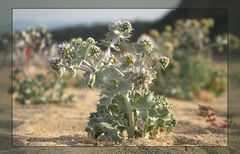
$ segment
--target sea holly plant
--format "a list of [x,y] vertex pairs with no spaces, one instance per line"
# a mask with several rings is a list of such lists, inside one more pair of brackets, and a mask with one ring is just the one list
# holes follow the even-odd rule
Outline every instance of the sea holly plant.
[[[39,56],[50,56],[52,53],[56,48],[56,43],[52,40],[52,36],[50,32],[49,33],[45,27],[42,27],[38,29],[34,27],[30,27],[26,30],[13,33],[14,53],[14,63],[18,63],[15,65],[28,65],[33,58],[35,57],[39,58]],[[39,60],[35,60],[34,62],[39,62]]]
[[[16,100],[21,104],[27,105],[28,104],[46,104],[53,103],[51,104],[67,103],[71,103],[75,101],[75,95],[68,95],[63,92],[67,89],[67,85],[65,81],[58,79],[55,73],[51,72],[38,73],[34,73],[34,71],[30,71],[29,67],[34,65],[41,61],[41,56],[46,57],[50,55],[55,49],[55,44],[51,38],[51,34],[44,28],[36,29],[32,27],[24,31],[19,32],[15,32],[13,36],[14,40],[14,46],[13,59],[14,57],[13,70],[11,75],[13,82],[13,86],[9,87],[8,92],[11,93],[16,94],[15,100]],[[35,65],[35,69],[39,67]],[[35,61],[31,59],[36,58]]]
[[[127,138],[142,137],[152,137],[159,131],[167,130],[167,132],[171,132],[176,124],[176,121],[171,113],[172,107],[164,96],[155,96],[151,90],[152,80],[156,77],[156,73],[151,66],[151,55],[154,47],[152,41],[147,37],[142,37],[135,43],[131,43],[131,50],[123,50],[118,46],[123,42],[129,41],[133,29],[131,23],[128,21],[117,21],[109,26],[105,39],[98,42],[90,37],[86,40],[79,38],[72,39],[70,42],[66,42],[59,45],[59,49],[55,55],[49,59],[49,67],[56,71],[60,76],[67,70],[71,72],[73,76],[76,76],[79,70],[85,71],[84,81],[87,86],[91,88],[95,87],[100,89],[100,97],[96,112],[90,114],[88,125],[85,130],[94,138],[106,138],[118,143]],[[169,63],[169,59],[165,57],[158,57],[158,63],[156,67],[161,66],[165,69]]]
[[12,93],[16,93],[17,95],[15,98],[19,103],[23,105],[36,104],[50,104],[71,103],[75,101],[76,97],[73,95],[68,95],[64,94],[64,92],[67,86],[66,82],[65,82],[61,80],[53,80],[48,78],[52,77],[50,78],[56,78],[53,73],[43,74],[37,74],[32,77],[27,76],[20,68],[18,68],[13,70],[12,78],[13,82],[13,87],[9,88],[9,92]]
[[199,20],[193,19],[181,19],[177,20],[173,26],[167,25],[164,30],[160,33],[156,30],[151,30],[150,35],[157,45],[155,54],[166,56],[170,58],[171,62],[169,65],[168,71],[161,70],[157,70],[158,73],[157,78],[154,82],[155,87],[153,87],[153,91],[158,94],[164,94],[168,96],[173,97],[180,99],[191,100],[197,97],[200,97],[202,91],[207,91],[217,96],[221,95],[226,90],[227,86],[227,77],[226,72],[220,68],[213,67],[212,55],[217,54],[221,54],[214,51],[222,52],[227,50],[227,44],[230,44],[231,50],[239,47],[239,42],[238,38],[233,36],[234,35],[229,35],[229,40],[226,34],[212,36],[211,30],[214,26],[214,20],[210,18],[204,18]]
[[36,52],[45,54],[49,54],[49,50],[54,42],[53,42],[51,33],[47,31],[48,30],[44,27],[37,29],[34,27],[29,27],[28,29],[20,32],[15,32],[13,36],[14,36],[14,41],[17,52]]

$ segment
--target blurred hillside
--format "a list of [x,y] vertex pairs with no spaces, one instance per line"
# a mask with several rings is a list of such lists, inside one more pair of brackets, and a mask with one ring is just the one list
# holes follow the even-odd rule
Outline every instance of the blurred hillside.
[[[67,41],[74,37],[81,37],[85,39],[89,37],[92,37],[96,39],[97,40],[103,39],[105,36],[101,34],[105,34],[108,30],[107,29],[107,25],[105,24],[94,24],[96,25],[88,26],[78,26],[66,28],[63,28],[51,31],[53,35],[53,39],[58,42]],[[130,39],[134,40],[138,40],[136,39],[143,33],[147,33],[152,27],[153,23],[139,22],[132,22],[132,25],[134,29],[132,38]],[[108,22],[107,24],[109,24]]]
[[152,25],[152,27],[156,27],[163,28],[164,25],[173,25],[177,19],[194,19],[209,18],[213,18],[215,21],[215,25],[211,32],[213,32],[210,34],[215,35],[221,33],[227,32],[227,25],[228,21],[227,14],[227,9],[210,9],[206,8],[192,9],[180,8],[178,9],[177,9],[172,12],[171,12],[160,21],[158,21]]
[[[133,24],[134,31],[131,39],[132,41],[136,41],[139,36],[144,33],[148,33],[151,29],[157,29],[161,34],[161,32],[164,28],[167,25],[174,25],[177,19],[190,19],[213,18],[215,21],[215,25],[211,32],[212,37],[217,35],[215,34],[219,34],[224,33],[228,31],[228,14],[227,9],[221,8],[214,9],[206,8],[193,9],[189,8],[180,8],[170,12],[169,14],[164,17],[153,22],[148,22],[138,21],[132,22]],[[93,37],[97,40],[103,39],[104,36],[102,34],[106,33],[107,29],[105,24],[99,25],[96,24],[89,27],[90,26],[80,26],[70,27],[62,29],[57,29],[52,31],[54,41],[60,42],[67,41],[74,37],[82,37],[85,39],[89,37]],[[182,1],[184,2],[180,4],[180,7],[184,7],[186,2],[187,1]],[[223,53],[221,55],[225,57]]]
[[[156,29],[160,31],[161,32],[165,25],[173,25],[177,19],[182,19],[193,18],[198,19],[203,18],[207,18],[209,17],[214,18],[215,22],[215,26],[212,30],[213,35],[227,31],[227,24],[228,20],[227,15],[227,9],[211,9],[207,8],[197,9],[185,9],[181,7],[184,7],[186,2],[187,1],[183,1],[180,5],[181,8],[175,10],[174,10],[164,17],[164,18],[156,20],[155,22],[138,22],[140,21],[133,22],[133,26],[134,30],[132,40],[134,41],[143,33],[148,33],[150,29]],[[90,36],[95,38],[98,40],[103,38],[102,34],[106,32],[107,30],[106,25],[95,25],[91,26],[78,26],[66,28],[58,29],[52,31],[54,39],[58,42],[66,41],[72,38],[73,37],[77,37],[82,36],[80,37],[86,38]]]
[[[239,36],[240,36],[240,31],[238,27],[240,26],[240,20],[238,20],[239,16],[238,9],[234,9],[234,6],[237,6],[238,1],[228,0],[210,0],[212,1],[206,0],[197,1],[187,0],[182,0],[177,7],[178,9],[173,10],[164,17],[158,19],[153,22],[136,21],[132,23],[134,29],[133,34],[132,41],[136,41],[139,36],[143,33],[148,33],[150,29],[155,29],[162,31],[166,25],[173,25],[177,19],[181,19],[194,18],[196,19],[212,17],[215,21],[215,27],[212,29],[211,34],[214,35],[222,33],[228,31]],[[51,31],[53,35],[53,39],[58,42],[67,41],[74,37],[82,37],[85,39],[90,36],[95,38],[97,40],[103,39],[103,34],[107,32],[106,24],[110,23],[106,23],[104,24],[97,24],[90,26],[82,25],[65,27],[65,28],[54,29]],[[1,43],[0,46],[1,48]]]
[[[240,36],[240,32],[239,28],[240,26],[239,13],[239,6],[240,1],[234,0],[203,0],[199,1],[187,0],[182,0],[182,1],[179,6],[179,8],[191,8],[195,7],[200,8],[207,8],[205,7],[212,8],[213,11],[215,7],[216,8],[225,8],[227,12],[228,15],[229,31],[230,32],[236,35]],[[218,18],[220,22],[222,20],[224,19],[222,18],[226,18],[226,14],[225,16],[221,16],[220,14],[216,15],[215,14],[214,18]],[[206,15],[209,15],[213,13],[207,12],[202,12]],[[191,14],[190,10],[187,14]]]

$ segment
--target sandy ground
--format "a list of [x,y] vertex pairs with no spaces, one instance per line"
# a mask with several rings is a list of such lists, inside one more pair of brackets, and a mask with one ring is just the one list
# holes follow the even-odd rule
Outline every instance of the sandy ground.
[[[167,153],[171,154],[180,153],[217,153],[221,154],[232,153],[239,153],[240,145],[240,136],[239,99],[240,88],[236,85],[230,85],[229,104],[228,108],[230,117],[233,117],[233,125],[230,126],[228,138],[227,140],[226,130],[214,128],[198,116],[198,104],[211,105],[216,111],[217,117],[220,121],[226,117],[226,94],[216,99],[211,103],[197,102],[188,102],[171,99],[168,100],[174,105],[174,114],[179,123],[172,133],[167,135],[163,132],[158,139],[147,139],[143,138],[131,140],[122,143],[123,146],[117,147],[92,147],[94,145],[102,145],[96,141],[89,139],[84,131],[87,121],[90,112],[95,111],[95,107],[98,97],[96,91],[70,90],[69,93],[76,93],[79,98],[75,104],[65,105],[42,105],[22,106],[14,101],[13,116],[12,118],[12,109],[11,96],[6,93],[6,89],[11,83],[8,76],[10,69],[8,68],[0,71],[3,76],[0,76],[1,95],[0,104],[0,153],[7,154],[7,153],[14,154],[24,153],[29,154],[36,153],[40,154],[65,153],[109,153],[113,154],[132,153]],[[235,66],[235,72],[239,72],[239,66],[237,62]],[[13,131],[11,130],[12,124],[13,117]],[[111,143],[103,143],[108,146]],[[160,145],[171,145],[166,147]],[[149,146],[141,146],[143,145],[151,145]],[[137,146],[130,146],[132,145],[139,145]],[[12,138],[12,132],[14,136]],[[224,146],[228,143],[228,146]]]
[[[105,146],[112,145],[112,143],[103,141],[97,141],[89,138],[84,130],[87,124],[90,112],[95,111],[98,98],[99,98],[97,90],[89,91],[91,90],[68,89],[68,93],[73,93],[77,95],[79,99],[76,103],[65,105],[32,105],[24,106],[20,105],[16,102],[14,102],[13,111],[13,142],[14,146],[88,146],[101,145]],[[173,99],[169,99],[169,102],[173,104],[174,108],[173,112],[178,122],[177,126],[175,128],[173,133],[169,134],[163,133],[159,134],[157,138],[153,139],[140,138],[127,140],[120,145],[135,146],[161,146],[184,145],[213,146],[227,146],[227,139],[226,130],[221,128],[215,128],[205,121],[202,117],[198,115],[198,104],[209,105],[216,109],[217,119],[221,122],[226,118],[227,106],[226,95],[224,95],[216,99],[211,103],[206,103],[197,101],[193,102],[180,101]]]

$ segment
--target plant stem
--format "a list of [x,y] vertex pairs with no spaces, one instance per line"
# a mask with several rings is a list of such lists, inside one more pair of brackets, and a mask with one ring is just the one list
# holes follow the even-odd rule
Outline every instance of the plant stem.
[[134,113],[132,112],[132,108],[130,102],[129,101],[125,101],[128,111],[127,110],[128,116],[128,123],[129,125],[127,130],[128,134],[128,136],[129,138],[133,138],[134,136]]

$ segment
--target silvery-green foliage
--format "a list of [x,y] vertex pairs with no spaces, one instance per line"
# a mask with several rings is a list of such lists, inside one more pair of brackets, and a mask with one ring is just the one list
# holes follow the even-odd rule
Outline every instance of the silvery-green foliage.
[[[71,71],[74,77],[80,69],[81,70],[85,71],[84,80],[87,86],[91,88],[96,87],[101,90],[99,103],[97,106],[97,112],[91,113],[86,131],[94,138],[99,138],[103,136],[112,140],[116,143],[121,141],[127,137],[131,138],[140,136],[145,137],[152,137],[156,131],[166,129],[169,133],[176,124],[176,120],[173,117],[171,111],[172,107],[163,96],[155,96],[151,90],[152,80],[156,78],[156,73],[152,67],[148,60],[152,58],[151,55],[154,46],[148,37],[141,38],[135,43],[131,43],[132,47],[132,51],[120,51],[119,44],[130,39],[133,28],[130,22],[126,21],[117,21],[108,27],[109,31],[106,35],[106,38],[99,43],[92,38],[85,40],[81,38],[72,39],[70,42],[66,42],[59,45],[59,49],[55,56],[49,59],[49,66],[61,76],[65,70]],[[169,63],[169,59],[165,57],[160,57],[157,65],[161,65],[165,69]]]
[[[14,53],[13,57],[14,61],[14,65],[22,65],[35,57],[39,58],[39,56],[41,56],[46,57],[51,55],[56,49],[56,43],[52,40],[52,36],[50,32],[48,32],[46,28],[42,27],[38,29],[34,28],[35,27],[31,27],[26,30],[18,32],[14,32],[13,37],[13,49]],[[36,60],[32,62],[36,63]]]
[[18,51],[16,52],[21,52],[25,49],[23,48],[30,48],[34,51],[32,52],[37,52],[41,53],[46,54],[53,45],[51,45],[55,42],[53,42],[51,33],[49,33],[45,27],[41,27],[40,29],[37,29],[33,27],[29,27],[28,29],[20,32],[15,32],[13,36],[14,40],[14,48]]
[[[228,40],[226,34],[222,35],[212,36],[211,30],[214,26],[214,20],[210,18],[204,18],[202,19],[179,19],[171,27],[170,25],[166,26],[164,30],[159,33],[155,30],[151,30],[150,34],[157,44],[156,53],[169,57],[171,61],[168,65],[167,58],[161,58],[159,63],[162,63],[162,67],[169,65],[168,71],[163,71],[158,69],[158,76],[156,80],[154,80],[154,88],[155,93],[159,93],[164,94],[168,96],[173,97],[180,99],[192,100],[197,97],[202,90],[206,90],[212,92],[217,96],[226,90],[226,72],[218,68],[212,67],[212,54],[216,51],[222,52],[227,51],[227,45],[230,46],[229,50],[239,47],[239,38],[229,34]],[[160,89],[158,87],[164,87]]]
[[[29,77],[24,73],[23,72],[22,68],[15,68],[12,75],[13,85],[12,87],[9,87],[8,92],[11,93],[17,93],[15,100],[24,105],[33,104],[53,104],[68,103],[72,103],[74,102],[76,97],[73,95],[67,95],[64,93],[67,86],[66,82],[59,80],[51,80],[50,82],[46,75],[42,74],[37,74],[33,77]],[[52,73],[49,75],[53,75]]]

